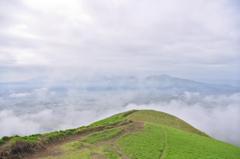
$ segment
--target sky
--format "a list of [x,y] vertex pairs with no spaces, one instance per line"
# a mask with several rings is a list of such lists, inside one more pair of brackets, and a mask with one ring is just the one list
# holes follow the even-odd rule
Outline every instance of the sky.
[[77,78],[85,74],[129,74],[133,75],[152,74],[168,74],[210,83],[221,83],[235,85],[239,85],[240,63],[240,22],[239,3],[235,0],[141,0],[47,0],[0,0],[0,82],[16,82],[40,78],[55,80],[62,78]]

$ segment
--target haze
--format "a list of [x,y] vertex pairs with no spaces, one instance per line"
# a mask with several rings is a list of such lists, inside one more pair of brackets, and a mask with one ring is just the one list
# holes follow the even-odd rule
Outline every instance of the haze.
[[[22,135],[68,128],[80,126],[121,111],[139,108],[152,108],[171,113],[180,117],[202,130],[219,139],[239,145],[240,101],[239,93],[240,83],[240,3],[236,0],[134,0],[28,0],[0,0],[0,136],[17,134]],[[196,83],[192,81],[198,81],[204,83]]]

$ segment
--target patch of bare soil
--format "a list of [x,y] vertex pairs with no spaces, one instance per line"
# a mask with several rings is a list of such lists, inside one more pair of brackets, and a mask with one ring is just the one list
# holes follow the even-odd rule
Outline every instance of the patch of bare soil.
[[91,156],[92,159],[106,159],[104,155],[95,153],[94,152]]

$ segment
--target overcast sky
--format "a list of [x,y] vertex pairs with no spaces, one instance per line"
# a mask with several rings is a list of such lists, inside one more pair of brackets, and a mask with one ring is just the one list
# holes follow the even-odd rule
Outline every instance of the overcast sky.
[[226,83],[237,84],[240,80],[240,28],[240,4],[235,0],[141,0],[0,0],[0,82],[4,82],[28,80],[33,78],[48,77],[46,78],[79,76],[84,73],[88,73],[141,74],[168,74],[213,83]]

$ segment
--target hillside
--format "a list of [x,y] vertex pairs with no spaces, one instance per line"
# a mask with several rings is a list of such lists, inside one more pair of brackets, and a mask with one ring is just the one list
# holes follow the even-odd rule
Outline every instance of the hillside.
[[11,137],[5,137],[0,140],[0,159],[18,159],[22,158],[31,159],[240,159],[240,148],[214,139],[203,133],[182,120],[168,114],[151,110],[133,110],[127,112],[121,113],[99,121],[88,126],[84,126],[79,128],[42,134],[38,134],[22,137],[17,136]]

